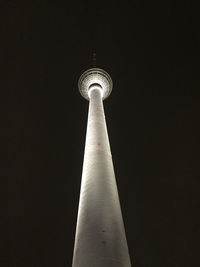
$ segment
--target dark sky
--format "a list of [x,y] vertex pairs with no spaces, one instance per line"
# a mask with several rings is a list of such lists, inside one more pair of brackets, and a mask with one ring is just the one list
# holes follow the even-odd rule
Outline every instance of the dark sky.
[[77,81],[81,73],[92,66],[92,52],[97,52],[97,66],[104,69],[111,75],[114,85],[113,91],[104,104],[117,181],[131,259],[134,267],[199,267],[200,231],[199,205],[200,195],[199,148],[200,83],[199,70],[200,24],[198,20],[199,10],[189,1],[146,1],[136,0],[128,2],[106,1],[72,1],[18,1],[0,1],[1,39],[0,43],[1,53],[0,62],[1,70],[0,89],[3,94],[2,111],[3,116],[1,133],[3,142],[6,146],[6,151],[3,155],[1,186],[0,187],[3,207],[1,211],[1,241],[2,245],[0,263],[0,267],[71,267],[81,176],[87,118],[88,102],[79,95]]

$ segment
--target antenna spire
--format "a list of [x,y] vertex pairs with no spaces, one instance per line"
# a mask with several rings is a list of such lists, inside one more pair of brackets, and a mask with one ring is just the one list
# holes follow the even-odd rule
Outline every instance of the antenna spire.
[[93,56],[93,66],[95,69],[96,65],[96,53],[94,51]]

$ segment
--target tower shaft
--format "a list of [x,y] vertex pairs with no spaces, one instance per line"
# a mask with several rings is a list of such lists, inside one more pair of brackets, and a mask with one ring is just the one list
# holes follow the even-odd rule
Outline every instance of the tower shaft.
[[106,124],[101,93],[100,89],[93,89],[90,93],[90,97],[88,118],[86,140],[84,158],[79,206],[74,250],[73,261],[73,267],[129,267],[131,266],[121,211],[116,183]]

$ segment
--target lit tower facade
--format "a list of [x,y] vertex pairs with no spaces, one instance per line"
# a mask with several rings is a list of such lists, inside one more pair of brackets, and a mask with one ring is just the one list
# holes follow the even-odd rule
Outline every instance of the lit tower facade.
[[72,267],[129,267],[131,266],[126,238],[116,183],[106,124],[103,106],[103,100],[107,98],[111,92],[113,84],[111,79],[107,72],[98,68],[92,68],[83,73],[80,78],[78,84],[81,95],[89,101],[89,108],[85,148],[82,177],[78,215],[73,260]]

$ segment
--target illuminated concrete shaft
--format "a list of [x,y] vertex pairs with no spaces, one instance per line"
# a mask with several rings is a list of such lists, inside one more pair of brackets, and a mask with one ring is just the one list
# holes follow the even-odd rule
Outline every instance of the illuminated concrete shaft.
[[72,267],[129,267],[131,266],[125,234],[115,177],[106,125],[102,100],[102,91],[96,83],[91,89],[89,93],[90,100],[85,150],[81,188],[76,234]]

